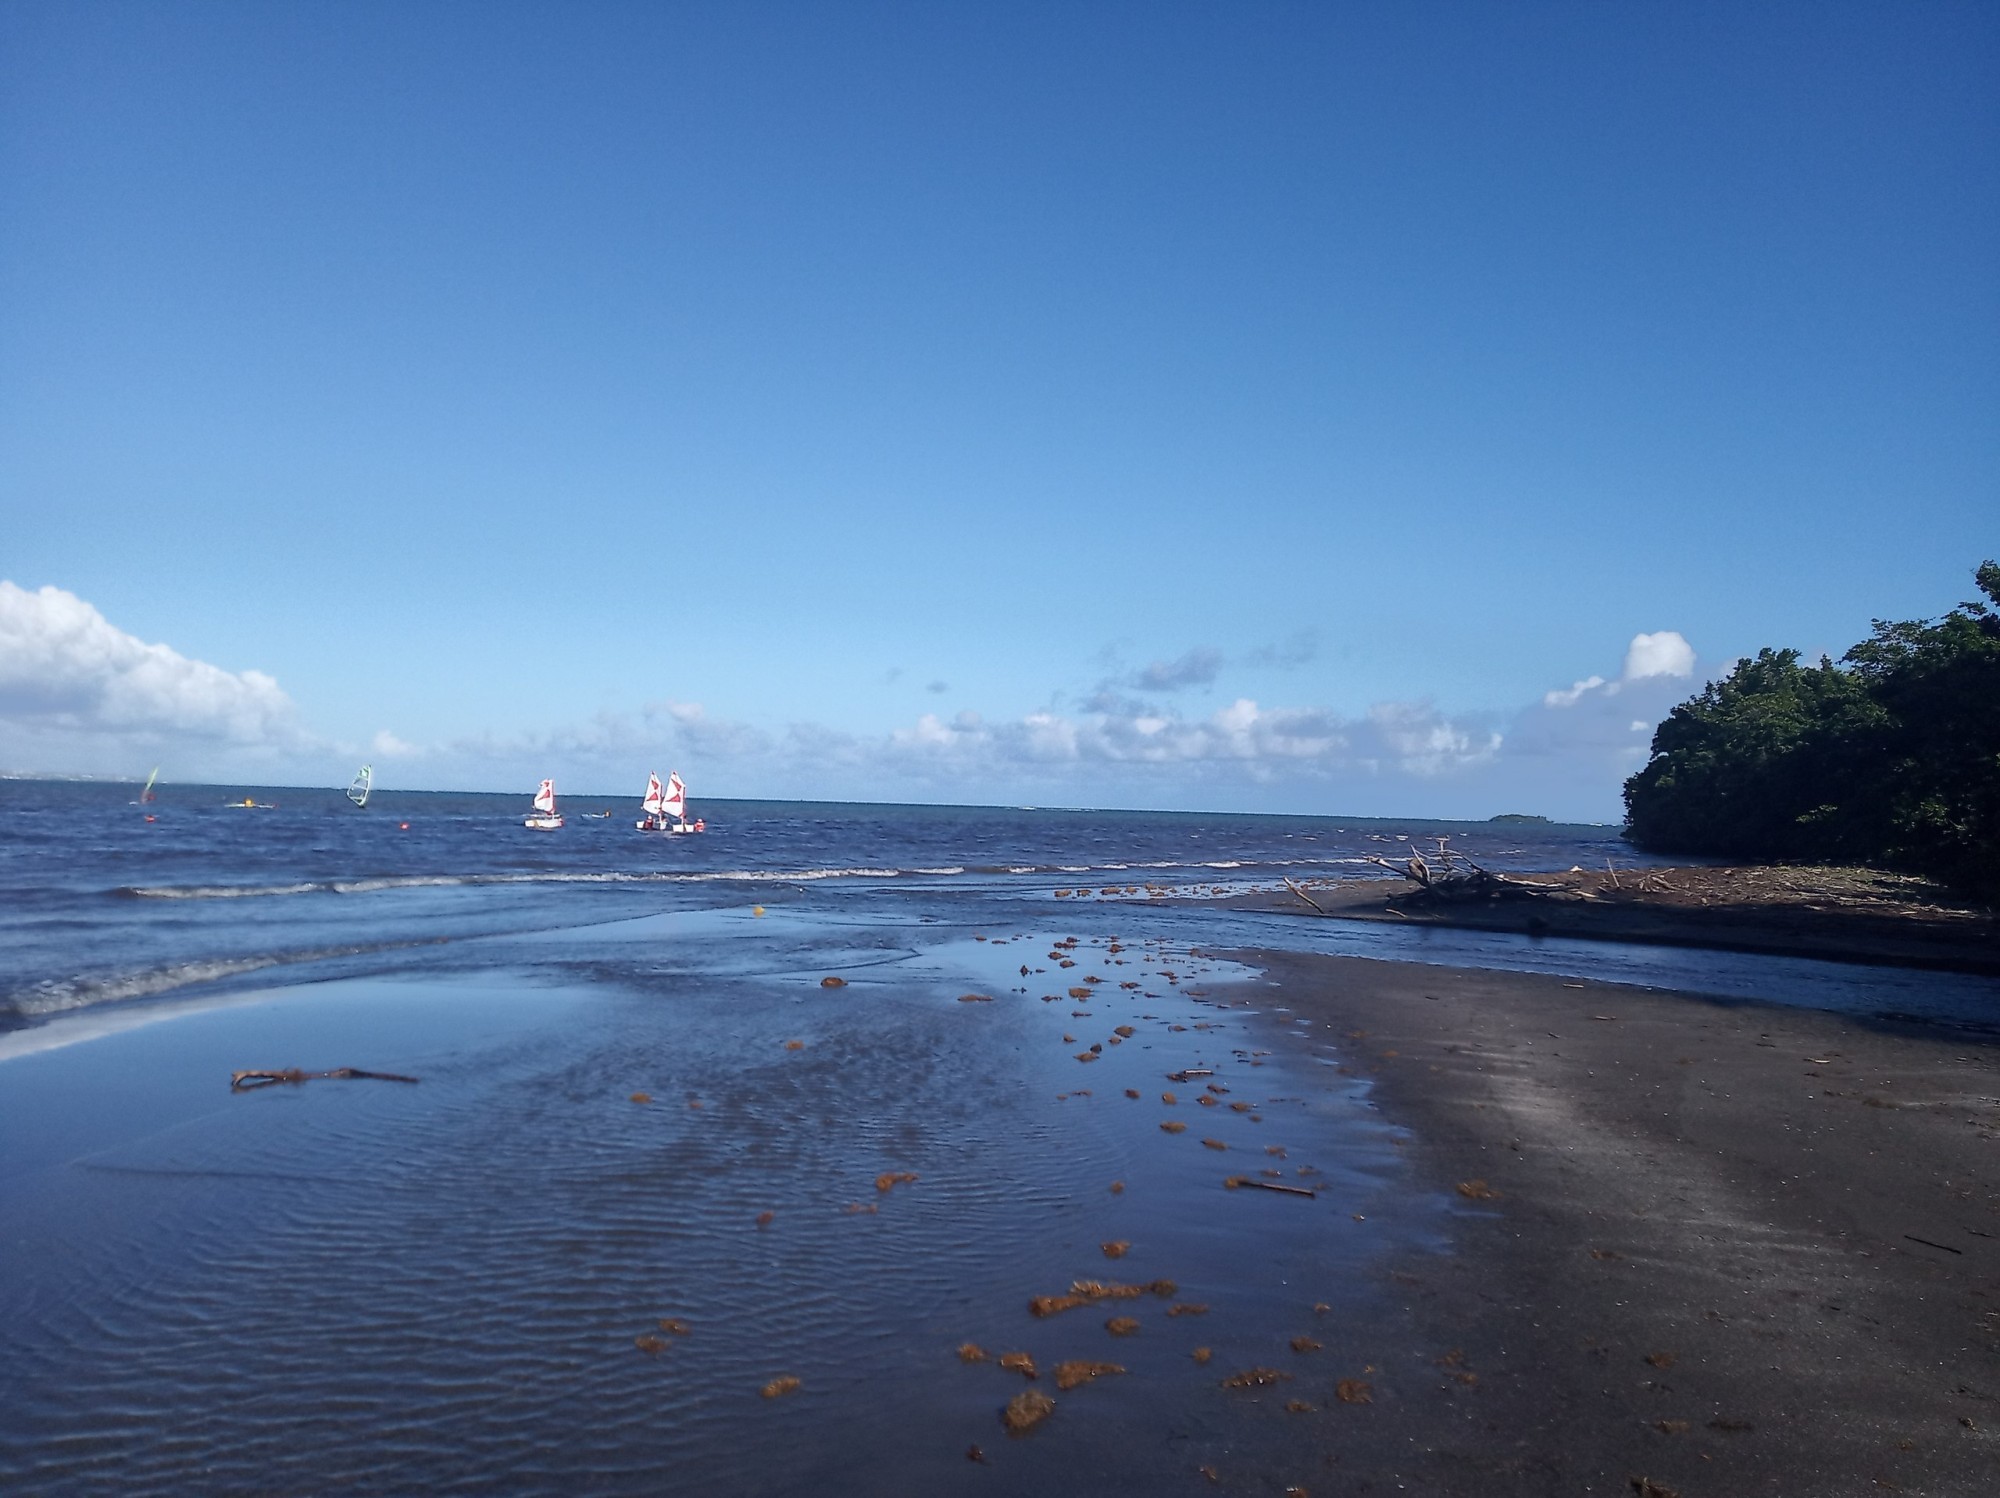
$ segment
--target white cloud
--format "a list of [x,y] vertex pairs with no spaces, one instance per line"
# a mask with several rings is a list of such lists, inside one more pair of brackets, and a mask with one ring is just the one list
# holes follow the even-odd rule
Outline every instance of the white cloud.
[[1640,633],[1633,638],[1626,654],[1622,680],[1633,681],[1660,676],[1687,678],[1693,674],[1696,653],[1679,632],[1669,630],[1655,633]]
[[1553,708],[1572,706],[1585,695],[1607,685],[1605,679],[1597,674],[1574,683],[1571,688],[1552,690],[1544,694],[1543,705]]
[[113,626],[95,607],[67,591],[49,585],[32,592],[0,579],[0,727],[8,744],[67,745],[70,752],[116,751],[119,745],[193,740],[215,749],[302,749],[310,746],[297,727],[295,706],[273,678],[256,670],[235,672],[182,655],[164,644],[149,644]]
[[375,756],[385,758],[402,758],[420,755],[424,752],[421,747],[402,740],[387,728],[379,730],[373,737],[370,746]]

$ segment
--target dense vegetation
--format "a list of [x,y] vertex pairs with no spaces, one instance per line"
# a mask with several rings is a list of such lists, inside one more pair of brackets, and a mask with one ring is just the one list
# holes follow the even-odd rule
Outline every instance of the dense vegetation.
[[1673,711],[1655,732],[1650,762],[1625,783],[1629,838],[1649,850],[1740,858],[1863,863],[1931,875],[1991,898],[2000,898],[2000,566],[1988,560],[1974,574],[1985,601],[1967,602],[1936,620],[1875,624],[1873,635],[1841,658],[1803,666],[1797,651],[1764,649]]

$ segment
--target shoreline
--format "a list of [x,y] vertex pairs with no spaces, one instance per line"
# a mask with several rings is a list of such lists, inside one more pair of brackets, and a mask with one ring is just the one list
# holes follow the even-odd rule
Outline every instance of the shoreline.
[[1952,901],[1922,881],[1858,870],[1731,867],[1711,869],[1667,868],[1604,874],[1582,871],[1517,877],[1546,895],[1491,901],[1442,902],[1412,900],[1416,885],[1401,879],[1322,880],[1303,883],[1317,911],[1283,885],[1216,901],[1224,908],[1301,917],[1448,927],[1548,937],[1686,947],[2000,976],[2000,912]]
[[1401,1150],[1417,1185],[1456,1204],[1449,1250],[1393,1256],[1375,1277],[1392,1307],[1373,1334],[1380,1348],[1376,1408],[1344,1420],[1327,1468],[1341,1486],[1394,1479],[1440,1494],[1588,1493],[1669,1495],[1901,1492],[1971,1496],[2000,1460],[2000,1257],[2000,1052],[1965,1037],[1811,1011],[1533,975],[1268,951],[1227,954],[1262,967],[1271,986],[1237,1000],[1267,1009],[1273,995],[1344,1047],[1343,1070],[1367,1078],[1383,1117],[1410,1135]]

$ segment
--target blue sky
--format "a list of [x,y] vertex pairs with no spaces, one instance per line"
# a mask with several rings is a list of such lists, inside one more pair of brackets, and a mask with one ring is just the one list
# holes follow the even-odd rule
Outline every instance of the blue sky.
[[1996,259],[1999,15],[1990,5],[54,5],[18,0],[0,14],[0,768],[325,781],[370,756],[384,785],[615,789],[676,764],[700,793],[1471,815],[1518,809],[1609,819],[1654,720],[1728,661],[1766,644],[1839,652],[1879,618],[1940,613],[2000,547],[2000,259]]

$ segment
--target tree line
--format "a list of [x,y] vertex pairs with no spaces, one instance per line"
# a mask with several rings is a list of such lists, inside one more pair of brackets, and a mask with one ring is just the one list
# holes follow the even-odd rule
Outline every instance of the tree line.
[[1873,634],[1841,657],[1804,665],[1798,651],[1763,649],[1671,712],[1654,733],[1649,762],[1624,784],[1628,838],[1648,850],[1743,859],[1857,863],[1929,875],[1989,899],[2000,899],[2000,565],[1988,560],[1974,572],[1983,599],[1964,603],[1935,620],[1874,623]]

